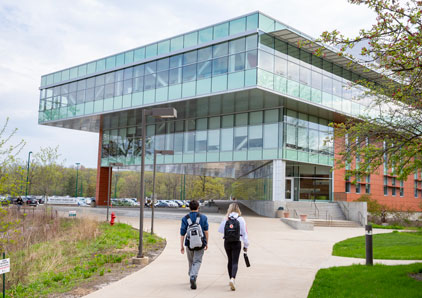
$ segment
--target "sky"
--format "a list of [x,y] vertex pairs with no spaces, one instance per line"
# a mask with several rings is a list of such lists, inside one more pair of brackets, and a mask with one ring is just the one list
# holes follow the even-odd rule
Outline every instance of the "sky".
[[49,73],[120,52],[200,28],[258,10],[311,36],[318,37],[323,31],[337,29],[349,36],[353,36],[362,28],[369,28],[374,22],[375,16],[367,7],[348,4],[347,0],[254,0],[157,0],[153,1],[137,0],[18,0],[1,0],[0,5],[0,128],[4,125],[6,118],[10,119],[7,131],[18,129],[10,143],[18,143],[22,138],[27,143],[18,157],[25,161],[29,151],[38,152],[41,147],[54,147],[58,145],[62,160],[67,167],[79,162],[83,166],[93,168],[97,167],[98,134],[47,126],[38,125],[39,88],[41,75]]

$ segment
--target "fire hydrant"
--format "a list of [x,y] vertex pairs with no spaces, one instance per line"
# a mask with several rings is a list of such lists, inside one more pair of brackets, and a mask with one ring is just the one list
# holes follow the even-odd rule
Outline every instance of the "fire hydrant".
[[111,215],[110,225],[113,226],[115,221],[116,216],[114,212],[112,212]]

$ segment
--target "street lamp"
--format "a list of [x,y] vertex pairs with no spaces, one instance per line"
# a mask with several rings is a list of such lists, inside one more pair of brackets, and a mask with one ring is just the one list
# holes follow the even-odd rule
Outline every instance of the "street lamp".
[[118,167],[123,166],[123,163],[119,163],[113,162],[115,163],[109,163],[109,170],[108,185],[107,202],[107,206],[106,221],[110,220],[109,219],[109,210],[111,194],[111,170],[113,166],[117,166]]
[[146,117],[151,116],[157,118],[177,118],[177,113],[176,109],[172,108],[153,108],[148,110],[144,109],[142,111],[142,127],[141,131],[142,137],[142,142],[141,165],[141,182],[140,197],[141,195],[140,202],[140,212],[139,235],[138,258],[143,258],[143,229],[144,207],[144,199],[145,201],[144,195],[145,191],[144,176],[145,161],[146,127]]
[[28,193],[28,189],[29,177],[29,173],[30,161],[30,157],[32,153],[32,151],[29,151],[28,156],[27,171],[26,186],[25,196],[27,197]]
[[156,166],[156,160],[157,154],[166,155],[174,155],[174,151],[172,150],[154,150],[153,172],[153,184],[152,199],[151,212],[152,210],[151,219],[151,235],[153,234],[154,220],[154,213],[155,205],[154,207],[155,199],[155,186]]
[[79,197],[78,196],[78,170],[80,163],[75,163],[76,165],[76,183],[75,198]]

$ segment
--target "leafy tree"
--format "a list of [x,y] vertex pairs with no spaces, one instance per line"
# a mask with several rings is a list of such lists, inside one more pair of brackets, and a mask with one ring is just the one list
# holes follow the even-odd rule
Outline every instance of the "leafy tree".
[[11,166],[16,162],[16,157],[23,148],[25,144],[24,140],[20,140],[16,145],[11,144],[12,139],[15,135],[18,129],[15,129],[9,132],[7,130],[9,119],[8,117],[0,130],[0,194],[5,193],[6,191],[10,194],[15,194],[19,191],[22,186],[23,180],[21,179],[9,179],[11,173],[18,174],[22,172],[22,167],[15,167]]
[[[338,162],[344,166],[345,162],[350,162],[356,157],[365,157],[360,160],[359,166],[351,170],[350,174],[358,176],[373,172],[377,169],[386,161],[389,169],[401,179],[405,179],[416,170],[422,169],[422,158],[421,154],[422,142],[422,1],[411,0],[407,1],[387,0],[348,0],[353,4],[366,6],[376,13],[376,22],[368,29],[361,29],[358,35],[354,37],[346,37],[337,30],[330,32],[324,32],[321,37],[321,41],[339,48],[339,56],[350,57],[374,70],[379,73],[380,79],[375,82],[362,79],[355,81],[352,85],[365,87],[362,98],[372,98],[372,103],[368,110],[367,115],[361,115],[358,119],[350,118],[344,123],[335,124],[335,137],[339,139],[350,138],[348,143],[340,144],[341,158]],[[360,54],[354,56],[348,53],[361,46]],[[318,54],[323,55],[324,49],[319,49]],[[355,67],[350,62],[350,68]]]
[[52,195],[58,193],[60,188],[62,184],[63,172],[63,168],[62,164],[59,164],[59,159],[60,155],[58,151],[59,146],[54,148],[48,147],[44,148],[40,148],[40,152],[35,153],[33,158],[34,160],[34,168],[36,180],[36,184],[33,185],[33,188],[36,188],[35,192],[42,195],[47,196]]
[[223,178],[210,177],[204,176],[200,176],[195,179],[193,184],[193,188],[189,189],[189,196],[196,199],[219,199],[224,197],[224,186],[222,182]]

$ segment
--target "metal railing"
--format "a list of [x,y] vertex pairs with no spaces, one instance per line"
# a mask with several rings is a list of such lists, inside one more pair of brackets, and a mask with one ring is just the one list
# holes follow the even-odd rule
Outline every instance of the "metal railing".
[[358,210],[359,219],[359,223],[363,226],[364,226],[366,222],[365,218],[361,212],[359,211]]
[[296,217],[299,218],[299,216],[296,210],[297,209],[293,209],[293,212]]
[[329,226],[333,225],[332,224],[333,218],[329,212],[328,211],[327,209],[326,212],[326,221],[330,222],[329,223]]
[[320,208],[318,208],[316,203],[315,201],[311,201],[311,206],[312,208],[312,203],[315,207],[314,212],[314,216],[317,218],[319,218],[319,212],[320,214],[319,209]]
[[347,212],[345,212],[342,210],[344,214],[345,215],[347,220],[350,220],[350,213],[349,208],[346,206],[347,205],[339,202],[338,204],[340,205],[341,204],[345,210]]

